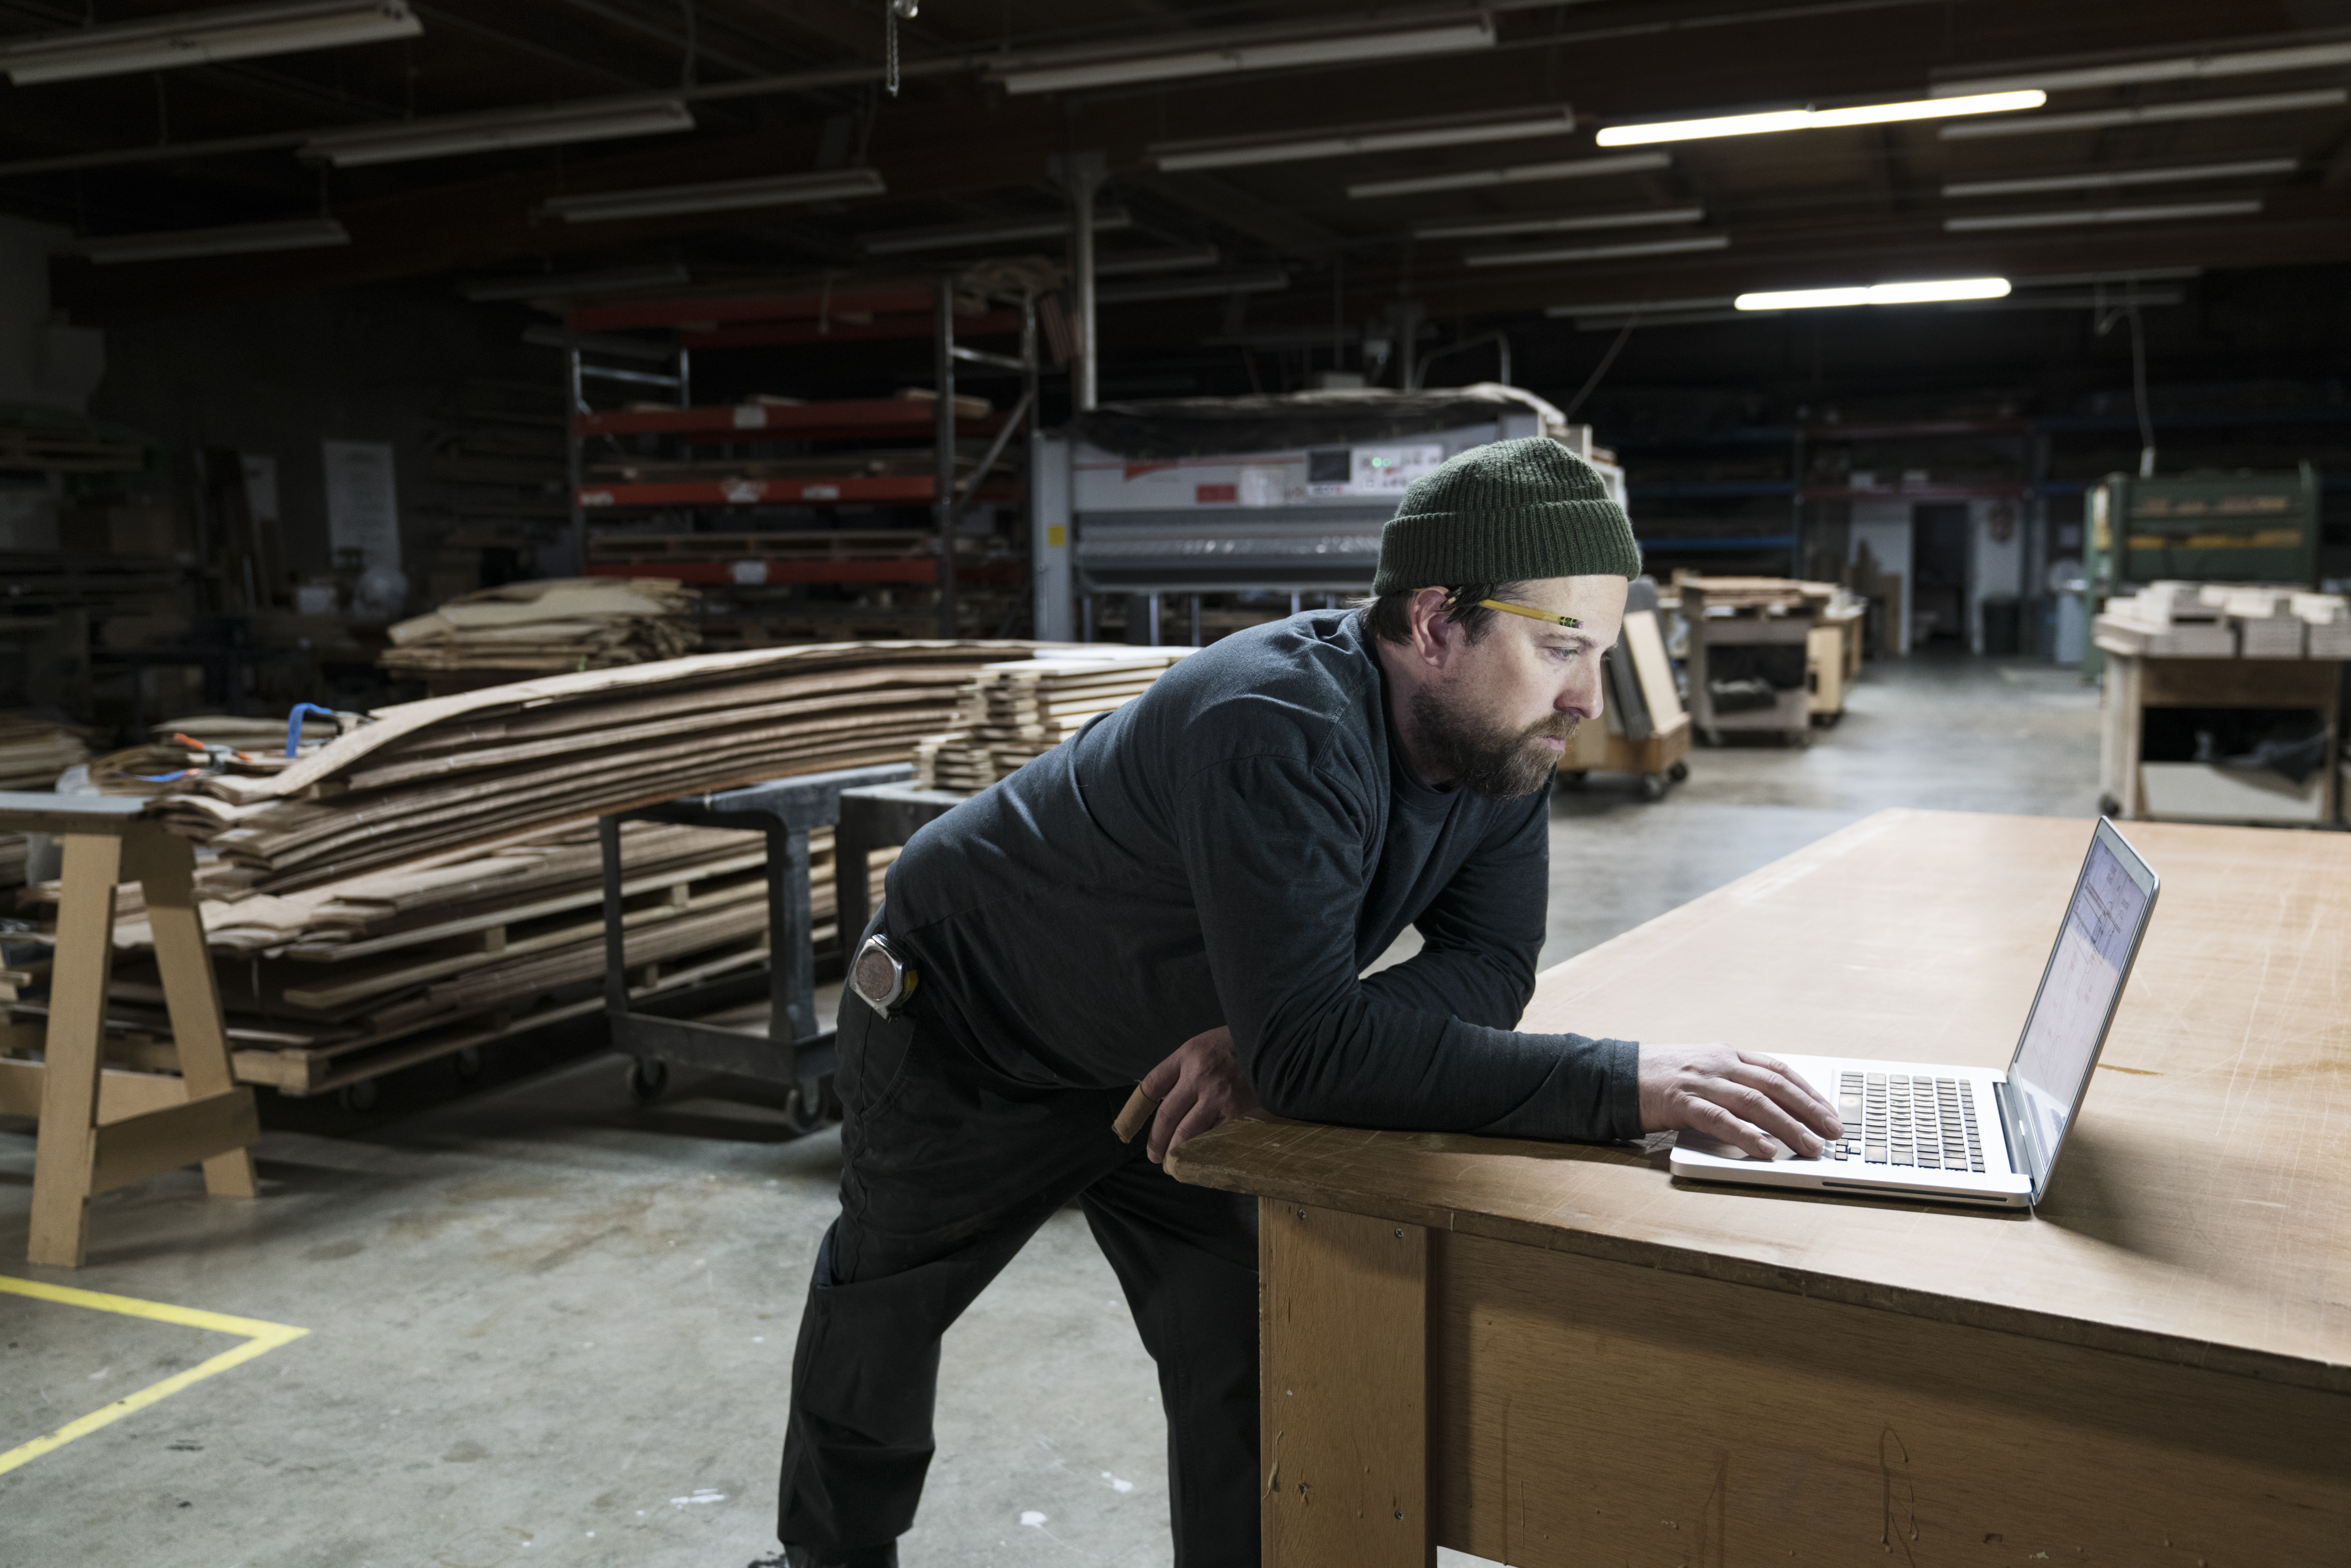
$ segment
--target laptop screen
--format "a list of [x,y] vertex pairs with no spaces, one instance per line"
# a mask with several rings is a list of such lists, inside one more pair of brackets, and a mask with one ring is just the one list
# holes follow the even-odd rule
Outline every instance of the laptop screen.
[[2026,1122],[2024,1156],[2037,1182],[2044,1179],[2076,1108],[2116,1007],[2154,894],[2155,877],[2107,823],[2101,822],[2076,884],[2064,924],[2010,1069],[2011,1116]]

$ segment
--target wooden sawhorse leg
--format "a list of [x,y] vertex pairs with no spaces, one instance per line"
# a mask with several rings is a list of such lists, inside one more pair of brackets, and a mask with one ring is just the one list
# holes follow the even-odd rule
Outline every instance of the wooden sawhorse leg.
[[[77,1268],[83,1262],[89,1197],[188,1164],[203,1162],[208,1192],[250,1197],[257,1192],[249,1146],[258,1138],[257,1113],[251,1090],[234,1085],[220,1006],[193,890],[193,848],[152,824],[137,823],[120,833],[67,833],[44,1064],[11,1063],[12,1078],[39,1072],[39,1114],[28,1259],[35,1264]],[[164,1099],[151,1075],[101,1072],[106,1003],[111,964],[115,886],[123,879],[141,882],[152,914],[157,958],[182,1069],[177,1101]]]

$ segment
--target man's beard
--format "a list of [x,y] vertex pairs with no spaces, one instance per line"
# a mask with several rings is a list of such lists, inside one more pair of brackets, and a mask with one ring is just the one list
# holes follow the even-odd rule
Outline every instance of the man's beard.
[[1554,771],[1562,753],[1542,743],[1546,737],[1566,740],[1573,736],[1578,721],[1575,715],[1555,711],[1538,723],[1522,728],[1506,728],[1447,703],[1433,689],[1424,687],[1414,694],[1411,706],[1418,746],[1426,763],[1463,790],[1484,798],[1504,800],[1524,797],[1541,789]]

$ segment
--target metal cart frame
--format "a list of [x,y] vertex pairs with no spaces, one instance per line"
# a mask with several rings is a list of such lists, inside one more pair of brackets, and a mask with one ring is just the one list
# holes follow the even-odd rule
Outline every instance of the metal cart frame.
[[[641,1103],[661,1093],[671,1063],[745,1075],[793,1087],[787,1117],[796,1131],[814,1130],[824,1118],[824,1081],[836,1068],[835,1034],[816,1025],[809,838],[811,830],[838,824],[843,790],[897,783],[911,776],[908,765],[892,764],[787,778],[600,817],[606,955],[605,999],[611,1047],[631,1056],[630,1086]],[[768,843],[768,963],[764,974],[755,968],[631,1004],[628,993],[620,827],[629,820],[764,833]],[[772,1005],[767,1039],[695,1020],[694,1016],[756,999],[762,982]],[[858,912],[865,906],[862,851],[855,855]],[[854,926],[839,920],[844,945],[863,926],[862,912]]]

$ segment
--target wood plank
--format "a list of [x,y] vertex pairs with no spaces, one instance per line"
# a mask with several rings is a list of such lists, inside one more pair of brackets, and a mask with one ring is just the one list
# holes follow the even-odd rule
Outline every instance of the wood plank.
[[228,1149],[242,1149],[259,1138],[257,1113],[251,1088],[236,1087],[100,1125],[96,1132],[96,1145],[90,1180],[92,1193],[108,1192],[184,1166],[204,1163]]
[[1645,703],[1649,708],[1653,728],[1663,731],[1686,714],[1665,642],[1655,611],[1633,611],[1625,615],[1622,640],[1631,655]]
[[1426,1317],[1428,1242],[1426,1230],[1323,1208],[1266,1202],[1259,1205],[1263,1553],[1267,1568],[1426,1568],[1433,1563],[1427,1497]]
[[87,1207],[96,1148],[95,1129],[106,997],[112,956],[113,889],[120,877],[123,841],[117,833],[74,833],[64,836],[63,889],[57,919],[36,1163],[27,1260],[41,1266],[80,1267],[84,1255]]
[[[124,839],[126,875],[141,883],[185,1095],[191,1103],[228,1092],[235,1087],[215,974],[207,949],[193,886],[193,848],[152,825]],[[204,1160],[207,1191],[213,1195],[253,1198],[259,1193],[252,1157],[242,1138],[235,1148],[218,1145]]]
[[2351,1534],[2351,1396],[2288,1387],[2186,1365],[2159,1366],[2105,1352],[1440,1231],[1435,1238],[1430,1308],[1431,1458],[1437,1542],[1501,1563],[1547,1568],[1608,1563],[1722,1564],[2089,1562],[2315,1563],[2339,1559]]
[[[188,1097],[186,1082],[175,1074],[105,1069],[101,1071],[97,1113],[101,1124],[136,1116],[148,1111],[184,1103]],[[42,1063],[0,1059],[0,1114],[38,1117],[41,1094]]]
[[120,835],[145,812],[150,802],[142,798],[107,796],[62,796],[51,792],[0,791],[0,831],[57,834]]
[[[2147,822],[2127,830],[2165,888],[2055,1184],[2034,1218],[2018,1220],[1912,1204],[1674,1183],[1656,1156],[1628,1149],[1238,1121],[1188,1141],[1169,1161],[1183,1180],[1773,1290],[2332,1392],[2351,1392],[2351,1167],[2330,1154],[2351,1132],[2351,1017],[2343,1009],[2339,977],[2351,971],[2351,836]],[[2089,822],[1946,812],[1884,811],[1546,972],[1521,1027],[1634,1040],[1722,1040],[1760,1050],[2001,1066],[2012,1052],[2090,836]]]

